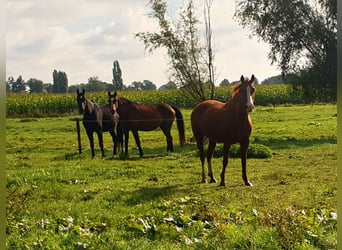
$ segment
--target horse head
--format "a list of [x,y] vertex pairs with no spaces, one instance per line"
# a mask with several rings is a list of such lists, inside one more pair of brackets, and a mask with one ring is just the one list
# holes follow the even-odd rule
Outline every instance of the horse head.
[[108,102],[110,106],[111,113],[114,115],[116,113],[117,113],[119,98],[117,95],[117,94],[116,90],[112,95],[110,91],[108,91]]
[[248,77],[244,78],[241,74],[239,92],[241,91],[241,92],[245,94],[246,98],[246,111],[247,113],[252,112],[254,108],[255,90],[254,82],[255,78],[254,74],[253,73],[250,80]]
[[82,115],[85,111],[86,105],[85,90],[83,89],[81,93],[78,88],[77,91],[77,102],[79,111]]

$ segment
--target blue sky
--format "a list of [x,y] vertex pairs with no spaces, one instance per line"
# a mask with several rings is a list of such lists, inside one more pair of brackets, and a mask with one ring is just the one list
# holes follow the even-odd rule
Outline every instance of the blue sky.
[[[165,84],[168,80],[166,53],[162,48],[151,54],[144,50],[144,45],[133,37],[135,33],[147,31],[156,31],[158,27],[156,21],[147,17],[148,10],[148,1],[138,0],[121,1],[117,0],[61,0],[57,1],[49,0],[40,1],[34,0],[8,0],[7,5],[6,60],[6,77],[12,76],[15,78],[22,74],[23,79],[35,78],[47,83],[52,82],[52,73],[54,69],[66,72],[70,84],[87,83],[88,79],[95,76],[101,80],[110,83],[112,79],[112,64],[114,60],[118,60],[122,69],[124,84],[128,85],[135,81],[149,80],[158,86]],[[270,47],[256,38],[249,39],[250,31],[242,29],[233,18],[235,7],[235,0],[213,0],[212,17],[213,39],[215,54],[216,82],[217,86],[225,77],[230,81],[238,80],[242,74],[250,77],[252,73],[261,81],[269,77],[280,73],[276,66],[271,66],[267,56]],[[184,0],[173,0],[169,10],[170,16],[175,19],[179,7]],[[198,18],[203,22],[203,0],[195,0],[199,14]]]

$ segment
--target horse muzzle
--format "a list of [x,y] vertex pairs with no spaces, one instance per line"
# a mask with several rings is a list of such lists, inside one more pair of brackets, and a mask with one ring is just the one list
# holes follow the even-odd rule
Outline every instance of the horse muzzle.
[[253,103],[249,103],[249,105],[248,103],[246,109],[247,113],[252,112],[255,107]]

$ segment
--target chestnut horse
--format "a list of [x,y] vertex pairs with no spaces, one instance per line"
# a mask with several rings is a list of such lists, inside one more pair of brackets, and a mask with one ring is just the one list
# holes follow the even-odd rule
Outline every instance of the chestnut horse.
[[128,156],[128,151],[129,131],[132,131],[141,158],[143,156],[143,152],[140,141],[138,131],[151,131],[156,129],[159,127],[165,135],[167,143],[167,152],[173,152],[173,145],[171,133],[171,130],[174,119],[176,118],[180,141],[180,145],[184,147],[185,141],[184,122],[182,114],[177,107],[164,103],[149,105],[143,105],[132,102],[124,98],[118,96],[116,91],[113,95],[109,91],[108,93],[109,103],[112,108],[117,110],[120,118],[119,125],[124,135],[125,141],[125,155]]
[[232,144],[238,143],[240,144],[242,171],[242,177],[245,185],[252,186],[247,177],[246,168],[247,151],[249,144],[249,137],[251,133],[252,127],[251,119],[249,114],[254,108],[255,89],[254,84],[254,76],[253,74],[250,80],[241,76],[239,84],[235,85],[232,89],[232,98],[229,102],[225,103],[213,100],[207,100],[197,105],[191,113],[191,120],[192,130],[197,143],[202,167],[202,182],[205,183],[206,179],[204,165],[205,155],[203,145],[203,140],[205,136],[209,139],[209,143],[206,155],[208,164],[208,174],[211,183],[216,182],[213,174],[211,162],[213,152],[217,143],[224,143],[223,158],[223,165],[221,175],[221,181],[220,186],[225,186],[225,171],[228,164],[228,156],[229,150]]
[[85,90],[83,89],[81,93],[77,88],[77,100],[79,111],[83,116],[83,124],[87,134],[90,144],[92,158],[96,157],[95,156],[94,143],[93,132],[96,132],[98,136],[99,144],[102,153],[102,157],[105,157],[104,151],[103,140],[102,132],[108,131],[112,137],[113,145],[113,157],[116,153],[117,143],[117,137],[115,133],[116,128],[118,123],[118,115],[114,113],[111,113],[111,109],[108,104],[100,106],[85,97]]

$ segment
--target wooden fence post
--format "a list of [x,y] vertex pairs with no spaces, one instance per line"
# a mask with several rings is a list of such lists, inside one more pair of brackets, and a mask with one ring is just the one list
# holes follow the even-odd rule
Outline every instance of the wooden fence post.
[[79,154],[83,153],[82,152],[81,140],[80,127],[80,123],[78,118],[77,117],[76,122],[77,136],[78,142],[78,146]]

